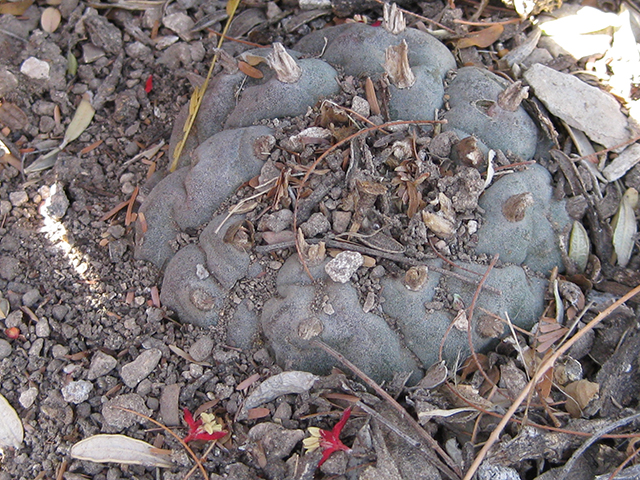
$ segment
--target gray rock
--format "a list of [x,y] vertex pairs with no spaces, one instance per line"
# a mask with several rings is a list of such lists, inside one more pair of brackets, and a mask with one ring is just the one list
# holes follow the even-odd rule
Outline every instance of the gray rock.
[[147,408],[143,399],[139,394],[132,393],[118,396],[102,405],[102,414],[104,421],[104,426],[103,430],[112,431],[120,431],[131,426],[136,423],[143,423],[147,421],[138,415],[123,410],[118,407],[123,407],[148,416],[153,412]]
[[474,67],[465,67],[458,70],[455,78],[450,84],[446,92],[449,97],[450,109],[443,117],[449,122],[443,126],[443,131],[455,131],[460,139],[474,134],[486,147],[493,149],[499,149],[505,152],[510,151],[526,160],[531,159],[536,151],[538,131],[536,125],[521,106],[514,112],[501,109],[497,106],[498,95],[509,85],[506,81],[487,70]]
[[28,307],[32,307],[36,305],[42,298],[38,289],[29,289],[22,297],[23,306],[24,305]]
[[252,427],[248,433],[249,439],[253,442],[260,443],[267,457],[272,457],[282,459],[290,455],[291,452],[298,442],[305,438],[306,434],[302,429],[291,430],[277,424],[268,422],[264,422]]
[[24,190],[20,190],[15,192],[11,192],[9,195],[9,199],[11,202],[12,206],[17,207],[19,207],[25,204],[29,199],[28,195]]
[[98,350],[93,357],[86,377],[90,380],[93,380],[107,374],[117,366],[117,360],[113,357],[99,350]]
[[104,16],[95,13],[84,16],[84,23],[91,41],[95,46],[115,55],[119,54],[123,48],[123,43],[121,30],[110,23],[108,19]]
[[45,338],[49,337],[51,331],[48,320],[46,318],[42,318],[40,319],[39,319],[35,326],[35,330],[36,336],[41,338]]
[[10,356],[12,352],[12,348],[10,343],[4,339],[0,339],[0,360],[1,360]]
[[[501,261],[527,266],[533,270],[547,274],[556,265],[563,271],[563,266],[560,237],[567,235],[571,226],[571,222],[565,208],[565,202],[555,201],[550,181],[550,174],[544,167],[533,165],[523,171],[510,174],[496,181],[484,194],[480,199],[479,204],[485,211],[485,221],[478,231],[478,244],[475,251],[491,255],[498,253]],[[515,195],[525,194],[530,193],[535,204],[525,209],[523,218],[519,221],[508,221],[504,214],[505,203]]]
[[31,407],[35,402],[37,398],[38,394],[38,389],[35,387],[31,387],[21,393],[19,397],[19,402],[23,408],[27,409]]
[[311,215],[307,221],[300,225],[300,227],[305,237],[310,238],[325,233],[329,230],[331,226],[327,218],[322,213],[318,212]]
[[567,122],[571,126],[582,131],[594,141],[608,148],[625,142],[631,138],[627,117],[620,111],[620,105],[613,96],[596,87],[590,86],[573,75],[563,73],[540,64],[535,64],[524,73],[524,77],[534,90],[537,98],[541,100],[549,110],[553,114]]
[[62,394],[65,401],[70,403],[77,404],[81,403],[85,401],[89,398],[89,395],[93,388],[93,384],[91,382],[83,380],[77,381],[71,381],[61,389]]
[[9,281],[13,280],[17,277],[20,272],[20,264],[19,260],[14,257],[3,255],[0,258],[0,277],[4,279]]
[[153,348],[141,352],[135,360],[123,366],[120,372],[120,376],[125,384],[130,388],[134,388],[141,381],[147,377],[155,368],[162,357],[162,352],[158,349]]
[[342,283],[346,283],[357,270],[363,264],[364,260],[363,256],[359,252],[343,251],[325,265],[325,271],[334,282]]
[[190,347],[188,351],[191,356],[194,360],[198,362],[202,362],[206,360],[211,354],[212,350],[214,346],[214,342],[212,338],[208,336],[202,336]]

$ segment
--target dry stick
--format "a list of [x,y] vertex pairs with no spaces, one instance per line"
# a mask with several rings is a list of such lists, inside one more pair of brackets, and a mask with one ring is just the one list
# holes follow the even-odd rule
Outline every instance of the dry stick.
[[[216,442],[211,442],[209,446],[205,452],[200,459],[201,462],[205,461],[206,458],[216,445]],[[194,465],[185,476],[182,480],[188,480],[198,468],[198,465]]]
[[311,344],[318,347],[350,369],[367,384],[379,395],[398,411],[401,417],[411,425],[414,429],[427,443],[434,450],[435,450],[446,463],[446,465],[435,455],[429,450],[422,449],[427,455],[432,463],[443,473],[453,479],[459,479],[462,474],[455,463],[432,437],[408,413],[398,402],[374,381],[341,354],[334,350],[324,342],[316,339],[311,342]]
[[203,474],[204,480],[210,480],[204,468],[198,457],[182,438],[181,439],[178,435],[165,425],[159,422],[148,416],[134,410],[119,406],[116,406],[118,409],[134,414],[143,418],[153,423],[167,432],[176,439],[191,456],[193,458],[201,472]]
[[575,158],[571,158],[572,162],[577,162],[581,160],[585,160],[589,161],[593,163],[597,163],[598,156],[620,148],[625,147],[636,142],[636,141],[640,140],[640,135],[638,135],[627,141],[611,147],[604,149],[600,151]]
[[555,480],[564,480],[569,474],[573,466],[577,460],[587,449],[604,435],[612,431],[617,428],[625,425],[640,417],[640,413],[623,418],[611,424],[596,432],[574,452],[569,460],[565,464],[559,476]]
[[549,368],[581,338],[626,301],[640,292],[640,284],[599,314],[562,346],[551,356],[545,361],[540,366],[521,393],[492,432],[487,441],[476,457],[463,480],[471,480],[491,448],[495,444],[506,425],[525,399],[526,399],[533,388],[544,375]]

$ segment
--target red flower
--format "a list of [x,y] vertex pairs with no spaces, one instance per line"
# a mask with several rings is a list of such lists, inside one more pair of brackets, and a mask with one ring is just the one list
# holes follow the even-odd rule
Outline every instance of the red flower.
[[[193,419],[191,412],[186,408],[184,408],[184,419],[190,429],[187,435],[183,440],[186,443],[196,440],[203,440],[208,441],[217,440],[225,436],[227,432],[223,430],[220,424],[215,421],[214,415],[202,414],[197,421]],[[206,415],[205,420],[201,419]]]
[[308,429],[312,436],[303,440],[304,447],[309,451],[313,451],[318,448],[323,448],[323,454],[321,459],[318,464],[318,468],[329,458],[332,453],[339,450],[349,452],[351,449],[342,443],[339,436],[351,413],[351,407],[345,409],[339,422],[335,425],[331,431],[326,430],[315,427],[309,427]]

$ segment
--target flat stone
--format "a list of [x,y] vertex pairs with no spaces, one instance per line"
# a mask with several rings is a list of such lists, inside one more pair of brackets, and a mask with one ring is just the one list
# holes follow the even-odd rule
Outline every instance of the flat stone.
[[4,256],[0,256],[0,277],[6,280],[13,280],[20,272],[20,264],[19,260],[11,256],[2,255]]
[[604,177],[611,182],[615,181],[623,176],[640,161],[640,144],[634,143],[621,152],[620,155],[604,168],[603,173]]
[[540,99],[551,113],[565,121],[571,126],[582,131],[593,141],[609,148],[625,142],[631,137],[626,116],[620,111],[620,105],[613,96],[595,87],[589,85],[572,75],[566,74],[540,64],[535,64],[524,73],[524,78],[535,91],[536,97]]
[[30,387],[30,388],[21,393],[19,397],[19,402],[23,408],[27,409],[31,407],[34,403],[37,397],[38,393],[38,389],[35,387]]
[[162,353],[159,349],[151,348],[151,349],[144,351],[133,361],[123,366],[120,373],[120,376],[125,384],[130,388],[134,388],[153,371],[162,357]]
[[35,332],[37,337],[41,338],[45,338],[49,337],[51,330],[47,319],[46,318],[42,318],[36,323],[35,328]]
[[19,207],[25,204],[29,199],[29,198],[26,192],[21,190],[22,191],[11,192],[9,195],[9,199],[11,202],[12,206],[17,207]]
[[108,373],[115,368],[117,364],[117,360],[113,357],[99,350],[93,357],[87,376],[88,380],[93,380],[107,374]]
[[57,220],[61,219],[65,214],[70,204],[63,187],[61,183],[55,183],[50,190],[50,196],[45,201],[43,206],[44,214]]

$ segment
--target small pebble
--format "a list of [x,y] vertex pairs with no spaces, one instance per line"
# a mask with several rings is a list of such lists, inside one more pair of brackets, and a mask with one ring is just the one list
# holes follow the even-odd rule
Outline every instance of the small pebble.
[[153,371],[162,357],[162,353],[159,349],[151,348],[151,349],[144,351],[133,361],[123,366],[121,370],[120,375],[124,383],[130,388],[134,388]]
[[12,206],[17,207],[21,206],[26,203],[29,199],[28,194],[24,191],[18,191],[14,192],[9,193],[9,199],[12,205]]
[[65,357],[69,352],[69,347],[64,345],[61,345],[57,344],[52,347],[52,355],[54,359],[60,359]]
[[89,398],[89,394],[93,388],[93,384],[91,382],[83,380],[73,381],[68,384],[61,389],[63,397],[66,401],[70,403],[77,404],[81,403],[85,401]]
[[11,344],[7,341],[3,339],[0,339],[0,360],[6,358],[11,354],[12,350]]
[[36,387],[30,387],[30,388],[21,393],[19,397],[19,402],[23,408],[27,409],[31,407],[34,403],[38,395],[38,391]]
[[22,64],[20,68],[20,72],[30,78],[37,80],[45,80],[49,79],[50,73],[50,66],[46,61],[40,60],[34,57],[28,57]]
[[364,260],[361,254],[357,252],[347,251],[343,251],[325,265],[325,271],[334,282],[342,283],[346,283],[357,270],[363,264]]
[[42,298],[38,289],[30,289],[23,295],[22,300],[23,305],[30,308],[36,305]]
[[105,375],[115,368],[117,364],[117,360],[113,357],[108,355],[102,351],[98,351],[94,356],[91,362],[87,376],[88,380],[93,380],[100,377]]
[[46,318],[41,318],[36,324],[35,328],[35,332],[37,337],[46,338],[50,335],[50,331],[51,331],[48,321]]
[[211,354],[214,344],[213,338],[206,336],[202,336],[190,347],[188,352],[194,360],[198,362],[202,362],[206,360]]

